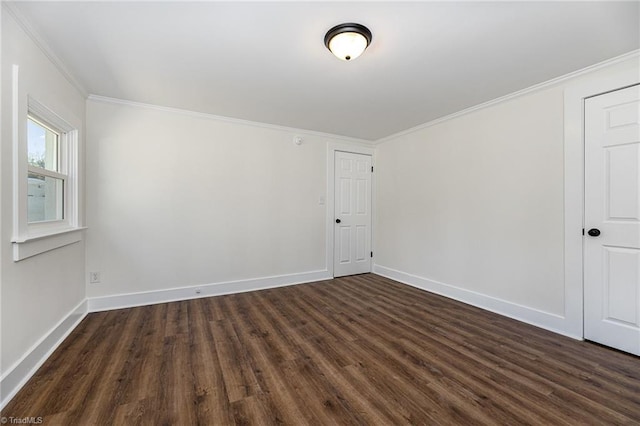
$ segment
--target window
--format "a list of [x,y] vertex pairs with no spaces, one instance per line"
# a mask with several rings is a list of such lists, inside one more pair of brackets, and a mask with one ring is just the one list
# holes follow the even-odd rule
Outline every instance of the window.
[[61,132],[33,116],[29,116],[27,126],[27,157],[28,163],[27,218],[29,223],[33,223],[49,221],[59,221],[65,218],[64,212],[65,184],[68,179],[66,173],[66,165],[61,154]]
[[18,261],[34,255],[73,243],[81,240],[79,213],[78,144],[79,128],[82,122],[72,117],[69,122],[29,96],[26,109],[16,112],[17,120],[14,129],[14,235],[13,239],[14,261]]

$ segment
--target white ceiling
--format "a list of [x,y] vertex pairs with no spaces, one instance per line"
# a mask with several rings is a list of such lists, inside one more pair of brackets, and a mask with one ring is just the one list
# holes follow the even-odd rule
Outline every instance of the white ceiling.
[[[284,2],[18,2],[14,6],[90,94],[187,109],[212,114],[372,140],[386,136],[639,48],[640,44],[640,2],[377,2],[372,3]],[[334,58],[322,43],[325,32],[336,24],[353,21],[366,25],[373,32],[373,41],[367,52],[351,63]]]

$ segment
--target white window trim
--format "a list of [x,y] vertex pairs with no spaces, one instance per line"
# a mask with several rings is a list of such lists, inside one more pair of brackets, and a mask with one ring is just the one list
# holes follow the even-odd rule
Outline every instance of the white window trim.
[[[79,180],[79,123],[74,126],[30,95],[25,96],[20,93],[18,82],[18,66],[13,66],[13,97],[12,101],[13,119],[12,127],[13,153],[13,260],[18,261],[77,242],[81,240],[83,227],[80,222],[79,207],[80,203]],[[28,222],[28,204],[27,193],[29,166],[27,158],[27,119],[29,115],[44,121],[62,132],[62,145],[60,155],[65,156],[63,173],[65,177],[64,194],[64,211],[62,220],[33,223]]]

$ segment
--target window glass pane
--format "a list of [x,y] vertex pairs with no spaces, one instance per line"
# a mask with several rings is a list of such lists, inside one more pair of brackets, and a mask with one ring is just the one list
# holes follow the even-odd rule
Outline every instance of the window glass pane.
[[44,125],[29,117],[27,131],[28,161],[30,165],[43,168],[49,170],[59,172],[59,134]]
[[63,220],[63,191],[64,181],[60,179],[29,173],[28,178],[28,222],[37,222],[59,220]]

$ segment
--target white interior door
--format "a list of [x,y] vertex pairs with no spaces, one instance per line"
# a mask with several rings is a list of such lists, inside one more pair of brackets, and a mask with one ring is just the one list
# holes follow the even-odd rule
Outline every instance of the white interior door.
[[371,210],[371,156],[336,151],[335,156],[335,196],[334,277],[371,272],[371,223],[372,219]]
[[640,356],[640,85],[630,87],[587,99],[585,103],[585,192],[584,293],[585,314],[584,331],[585,338],[600,343]]

